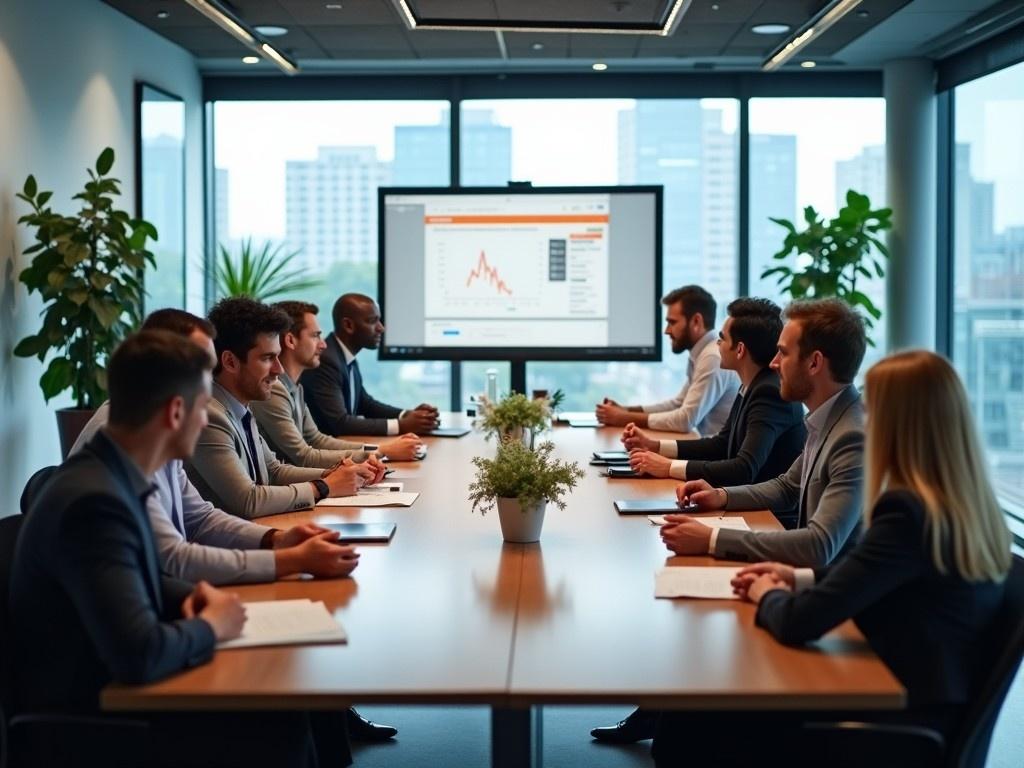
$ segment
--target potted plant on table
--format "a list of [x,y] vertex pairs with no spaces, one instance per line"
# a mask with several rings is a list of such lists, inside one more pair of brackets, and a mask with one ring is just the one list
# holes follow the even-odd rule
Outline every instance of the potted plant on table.
[[532,449],[536,434],[548,428],[551,413],[547,398],[530,399],[525,394],[511,393],[496,403],[492,403],[485,398],[481,404],[479,424],[488,436],[496,436],[503,440],[509,439],[519,441]]
[[56,411],[62,451],[64,456],[94,411],[106,399],[106,363],[117,344],[141,322],[144,290],[141,276],[147,263],[155,267],[154,255],[146,249],[146,239],[158,239],[155,226],[114,207],[115,197],[120,194],[120,180],[108,176],[116,157],[109,146],[100,154],[84,190],[72,197],[82,202],[79,212],[67,216],[47,206],[53,192],[40,190],[34,177],[29,175],[18,197],[33,208],[17,222],[34,228],[35,243],[23,252],[33,260],[18,278],[31,292],[39,292],[44,300],[42,329],[18,342],[13,353],[20,357],[37,357],[42,363],[51,350],[57,350],[39,381],[46,402],[70,388],[76,406]]
[[504,541],[519,543],[531,543],[539,540],[547,504],[553,502],[560,510],[565,508],[564,495],[576,486],[584,473],[577,463],[552,459],[553,443],[545,441],[533,451],[519,440],[507,439],[500,442],[495,459],[477,457],[472,460],[477,469],[475,481],[469,486],[472,511],[479,511],[483,514],[497,506]]

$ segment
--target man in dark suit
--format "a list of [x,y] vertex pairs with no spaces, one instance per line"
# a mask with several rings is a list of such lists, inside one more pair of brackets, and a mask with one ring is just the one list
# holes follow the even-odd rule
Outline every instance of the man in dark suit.
[[319,367],[305,371],[300,378],[306,397],[306,402],[319,430],[329,435],[396,435],[408,432],[424,435],[438,426],[438,408],[428,404],[422,404],[411,410],[404,410],[376,401],[364,388],[356,357],[362,349],[377,349],[385,329],[376,302],[368,296],[352,293],[342,295],[333,306],[334,333],[325,340],[327,347],[321,354]]
[[[196,585],[162,576],[145,502],[154,488],[148,479],[170,460],[188,457],[203,426],[211,388],[210,359],[207,351],[167,331],[145,331],[127,339],[115,352],[108,367],[110,405],[108,425],[52,475],[30,502],[13,561],[10,603],[13,617],[17,707],[38,712],[96,713],[102,688],[112,682],[135,684],[151,682],[210,660],[216,643],[239,636],[246,616],[238,597],[201,582]],[[314,765],[315,761],[309,718],[304,714],[256,714],[215,716],[153,715],[150,719],[150,755],[139,755],[139,765]],[[323,756],[338,763],[350,759],[342,721],[328,753],[325,740]]]
[[655,477],[672,477],[682,480],[704,479],[716,486],[740,485],[767,480],[785,472],[803,449],[806,433],[803,423],[803,410],[800,403],[784,401],[780,394],[779,375],[769,367],[783,326],[780,307],[767,299],[741,298],[732,302],[718,340],[722,369],[737,371],[742,385],[722,430],[714,436],[696,440],[657,440],[649,437],[633,424],[627,425],[622,441],[631,452],[630,465],[639,472]]

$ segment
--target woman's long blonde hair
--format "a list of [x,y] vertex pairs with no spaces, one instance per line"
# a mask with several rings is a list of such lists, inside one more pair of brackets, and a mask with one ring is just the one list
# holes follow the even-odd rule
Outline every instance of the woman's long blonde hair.
[[1003,580],[1011,565],[1011,537],[991,485],[983,453],[962,382],[948,361],[935,353],[919,350],[891,354],[870,368],[865,378],[865,396],[868,415],[866,430],[866,521],[870,525],[872,505],[882,491],[903,488],[918,494],[926,509],[926,531],[935,565],[942,574],[951,569],[970,582]]

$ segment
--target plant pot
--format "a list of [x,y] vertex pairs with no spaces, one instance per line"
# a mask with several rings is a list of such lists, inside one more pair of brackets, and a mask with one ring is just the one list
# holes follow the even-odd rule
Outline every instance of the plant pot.
[[86,425],[95,413],[95,409],[62,408],[56,411],[57,422],[60,442],[62,460],[67,458],[72,447]]
[[530,507],[524,509],[517,498],[497,498],[497,505],[498,513],[504,540],[513,543],[531,543],[539,541],[544,519],[546,504],[544,500]]

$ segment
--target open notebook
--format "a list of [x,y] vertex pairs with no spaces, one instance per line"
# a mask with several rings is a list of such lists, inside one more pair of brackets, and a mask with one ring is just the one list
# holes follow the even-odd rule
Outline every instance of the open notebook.
[[244,603],[247,618],[241,636],[233,640],[217,643],[217,649],[223,649],[262,646],[316,643],[343,643],[347,641],[347,635],[343,627],[336,621],[323,602],[314,602],[308,599],[250,602]]

